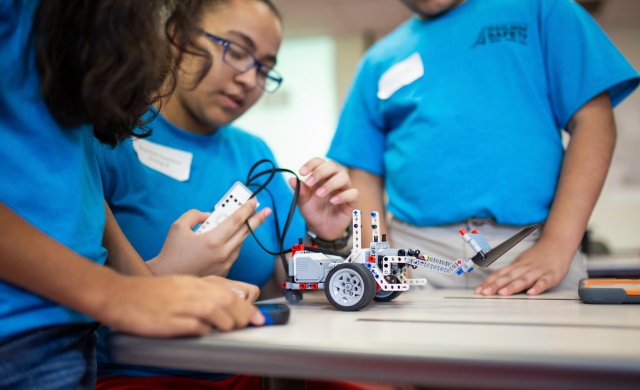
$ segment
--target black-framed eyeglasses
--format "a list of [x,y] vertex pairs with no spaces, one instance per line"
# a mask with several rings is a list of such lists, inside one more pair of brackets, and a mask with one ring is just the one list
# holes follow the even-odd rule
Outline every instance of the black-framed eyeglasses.
[[236,43],[209,33],[203,30],[199,30],[200,33],[209,39],[214,43],[223,47],[223,62],[239,73],[244,73],[255,67],[257,68],[256,77],[257,84],[266,92],[271,93],[275,92],[280,86],[283,80],[282,76],[272,67],[266,65],[257,60],[253,54],[247,49]]

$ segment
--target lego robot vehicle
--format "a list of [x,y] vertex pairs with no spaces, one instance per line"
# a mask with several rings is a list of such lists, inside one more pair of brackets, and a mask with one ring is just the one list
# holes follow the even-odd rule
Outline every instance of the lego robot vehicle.
[[477,231],[467,232],[463,229],[459,231],[463,239],[472,247],[476,254],[471,259],[444,260],[422,255],[419,250],[391,248],[385,234],[380,237],[378,228],[379,214],[375,211],[371,213],[373,239],[368,248],[362,248],[361,243],[361,210],[354,210],[352,226],[353,230],[351,254],[345,257],[325,253],[307,248],[301,243],[292,246],[292,256],[288,261],[288,281],[283,284],[287,301],[294,304],[302,300],[302,291],[324,289],[328,301],[337,309],[343,311],[358,311],[373,302],[390,302],[413,285],[426,285],[426,279],[411,279],[406,276],[407,267],[421,267],[445,274],[462,274],[473,271],[474,266],[487,267],[521,240],[539,227],[543,222],[525,228],[512,237],[493,249]]

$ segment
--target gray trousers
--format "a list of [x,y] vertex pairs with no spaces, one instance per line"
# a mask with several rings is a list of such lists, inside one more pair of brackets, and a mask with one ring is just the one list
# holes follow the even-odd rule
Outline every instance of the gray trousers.
[[[469,231],[476,229],[493,248],[513,235],[523,227],[498,225],[493,220],[485,219],[472,219],[461,223],[434,227],[416,227],[392,217],[388,225],[392,248],[404,248],[419,249],[422,255],[445,260],[468,259],[476,254],[472,249],[462,238],[458,231],[461,227]],[[540,233],[539,228],[527,237],[487,268],[475,267],[472,272],[461,275],[446,275],[423,268],[410,269],[410,278],[426,278],[428,283],[424,286],[412,286],[412,288],[437,289],[443,288],[462,289],[474,289],[488,276],[493,272],[511,263],[515,258],[533,245],[539,239]],[[548,291],[569,290],[577,291],[579,280],[587,277],[586,263],[584,254],[578,251],[573,258],[569,272],[559,285]]]

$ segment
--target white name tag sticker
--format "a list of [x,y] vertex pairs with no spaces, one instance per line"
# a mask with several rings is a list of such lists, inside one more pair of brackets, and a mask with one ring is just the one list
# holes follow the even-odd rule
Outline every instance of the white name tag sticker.
[[178,181],[185,181],[189,179],[193,154],[188,152],[153,143],[143,139],[135,138],[132,143],[134,149],[137,154],[138,158],[142,164],[154,170],[164,174]]
[[391,97],[396,91],[420,78],[424,75],[424,67],[419,53],[415,53],[407,58],[389,68],[381,77],[378,82],[378,90],[377,97],[382,100],[385,100]]

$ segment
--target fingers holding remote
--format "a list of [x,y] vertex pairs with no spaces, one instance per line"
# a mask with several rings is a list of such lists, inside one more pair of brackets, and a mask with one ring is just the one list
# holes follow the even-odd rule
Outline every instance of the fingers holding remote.
[[255,198],[251,198],[244,204],[230,215],[217,226],[215,230],[221,230],[220,234],[227,239],[231,240],[239,237],[242,242],[250,232],[245,222],[248,223],[252,230],[256,229],[271,215],[272,211],[270,208],[264,208],[256,212],[257,202]]
[[207,246],[211,254],[212,265],[200,271],[198,274],[202,276],[209,275],[214,275],[225,276],[237,258],[244,241],[250,233],[248,225],[254,230],[258,228],[272,213],[271,208],[266,208],[256,211],[257,203],[253,197],[227,217],[214,228],[201,234],[208,244]]
[[250,234],[246,222],[255,230],[271,214],[271,210],[267,208],[255,212],[257,204],[256,199],[250,199],[224,220],[217,226],[198,234],[193,232],[193,227],[207,217],[207,213],[202,213],[195,210],[189,210],[173,223],[161,250],[157,257],[146,262],[154,273],[159,275],[186,274],[201,276],[215,275],[226,276],[237,258],[244,239]]

